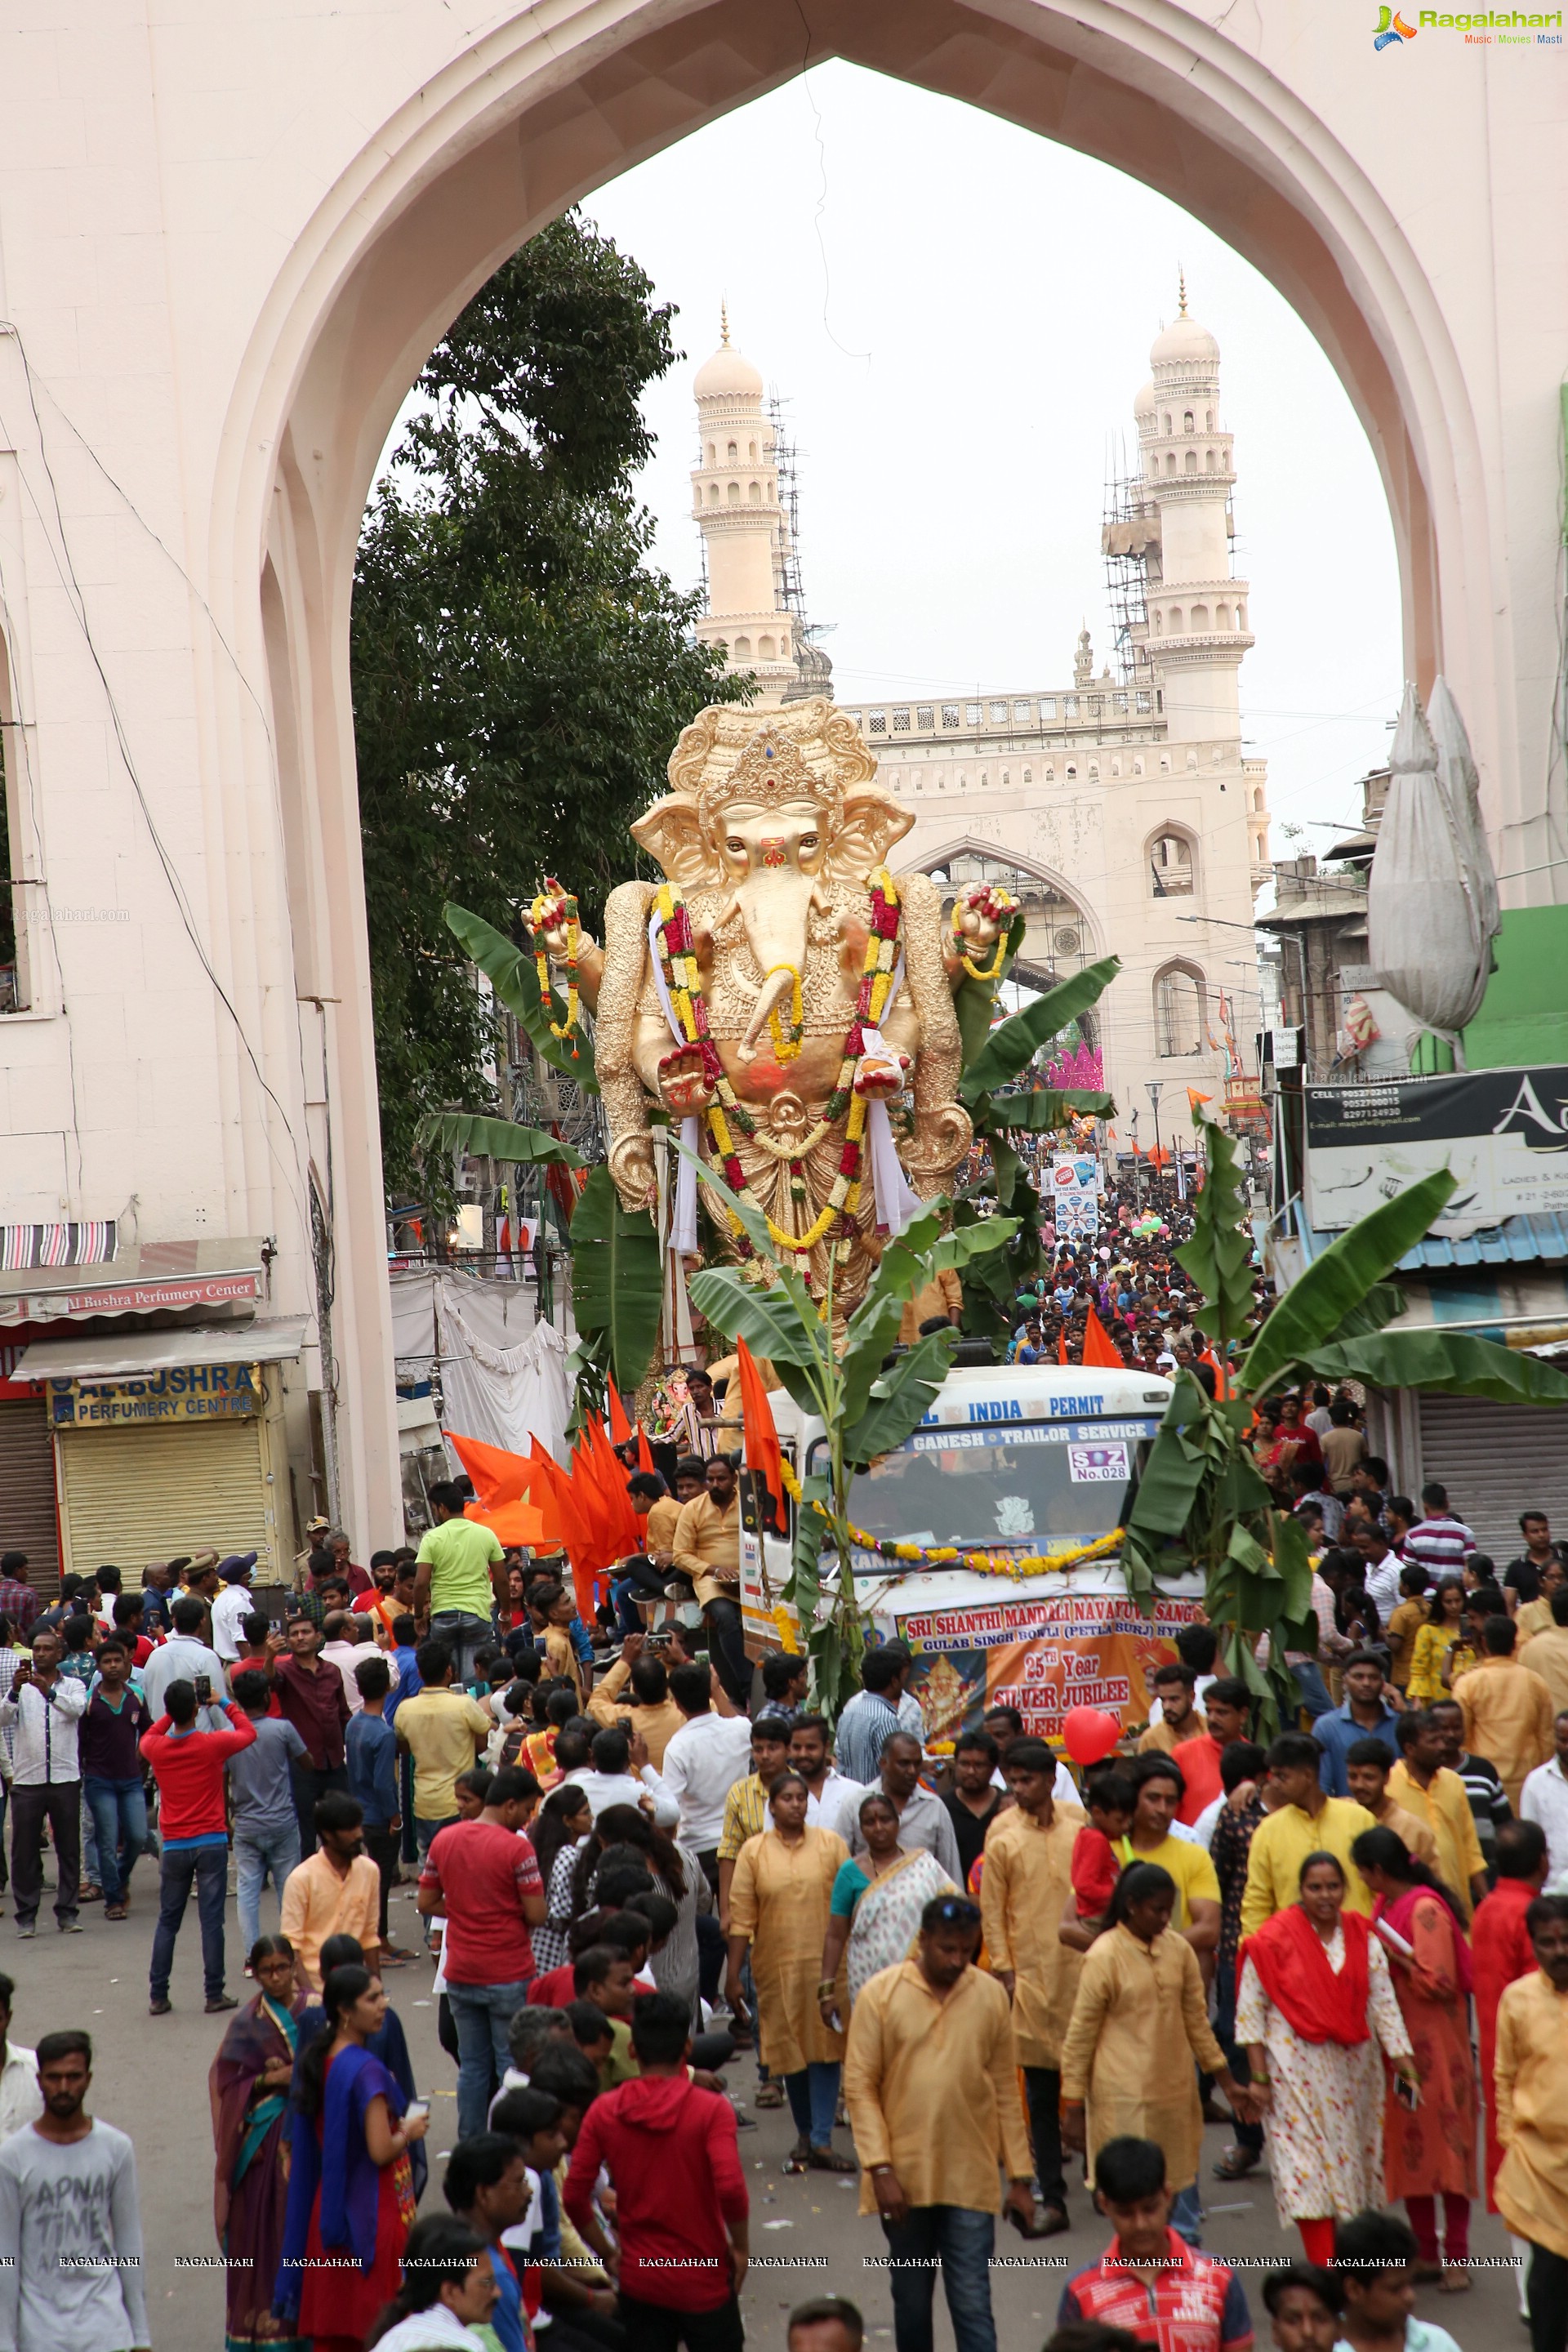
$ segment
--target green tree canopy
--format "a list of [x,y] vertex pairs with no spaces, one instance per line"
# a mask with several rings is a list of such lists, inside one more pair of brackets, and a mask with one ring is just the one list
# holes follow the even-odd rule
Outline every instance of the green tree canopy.
[[356,573],[351,653],[385,1181],[398,1198],[423,1196],[416,1137],[421,1118],[446,1108],[493,1108],[491,1021],[442,913],[450,899],[507,930],[547,870],[579,895],[584,921],[596,925],[607,891],[637,869],[627,824],[657,793],[678,732],[705,703],[737,695],[718,657],[693,641],[700,595],[682,595],[647,560],[653,520],[634,497],[633,476],[654,446],[638,398],[676,361],[670,319],[638,266],[571,213],[538,235],[499,271],[460,315],[421,373],[414,411],[366,515]]

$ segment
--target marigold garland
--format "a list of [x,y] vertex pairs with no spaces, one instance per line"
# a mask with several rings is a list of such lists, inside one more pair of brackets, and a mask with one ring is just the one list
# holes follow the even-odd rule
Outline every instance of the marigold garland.
[[[988,1552],[962,1550],[952,1547],[926,1547],[878,1538],[850,1524],[848,1531],[853,1543],[885,1559],[920,1567],[960,1568],[973,1573],[1007,1577],[1011,1580],[1061,1571],[1101,1558],[1120,1548],[1125,1531],[1120,1527],[1089,1546],[1073,1548],[1057,1554],[1002,1559]],[[830,1516],[820,1500],[811,1506],[824,1518]]]
[[[558,881],[546,875],[542,893],[531,903],[529,920],[534,945],[534,958],[541,995],[552,1035],[559,1042],[571,1041],[571,1059],[580,1058],[577,1039],[579,1007],[578,962],[581,937],[579,902],[574,896],[563,892]],[[552,995],[548,956],[542,943],[542,931],[552,916],[564,920],[567,936],[567,1008],[565,1024],[558,1024],[548,1016]]]
[[[805,1256],[837,1227],[850,1225],[858,1208],[862,1177],[862,1143],[868,1105],[853,1086],[867,1028],[878,1028],[891,991],[901,924],[901,901],[889,872],[879,866],[867,878],[872,904],[870,928],[856,1007],[844,1040],[838,1077],[823,1113],[805,1140],[782,1150],[759,1132],[755,1121],[735,1094],[709,1028],[689,910],[677,887],[667,882],[657,892],[659,950],[665,980],[682,1034],[700,1054],[704,1079],[717,1096],[706,1115],[711,1139],[730,1190],[765,1216],[743,1173],[730,1126],[776,1160],[788,1160],[791,1198],[802,1202],[806,1197],[804,1161],[843,1118],[846,1140],[827,1203],[804,1234],[789,1234],[767,1216],[768,1235],[777,1248]],[[730,1216],[741,1255],[754,1255],[739,1222]],[[804,1034],[804,1007],[791,1011]],[[847,1234],[837,1246],[846,1255],[850,1244]]]

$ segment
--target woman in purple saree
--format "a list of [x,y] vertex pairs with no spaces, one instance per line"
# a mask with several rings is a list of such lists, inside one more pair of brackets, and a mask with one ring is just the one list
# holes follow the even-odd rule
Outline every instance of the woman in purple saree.
[[282,1937],[262,1937],[250,1952],[249,1968],[261,1990],[231,2022],[209,2071],[209,2090],[216,2148],[215,2219],[219,2246],[226,2257],[226,2352],[299,2352],[292,2324],[275,2317],[271,2308],[282,2248],[287,2194],[288,2098],[298,2039],[297,2020],[306,1999],[297,1989],[293,1949]]

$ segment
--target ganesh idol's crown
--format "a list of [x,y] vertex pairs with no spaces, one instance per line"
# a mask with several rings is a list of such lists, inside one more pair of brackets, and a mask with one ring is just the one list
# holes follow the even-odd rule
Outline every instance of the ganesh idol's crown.
[[[914,821],[874,784],[879,764],[853,719],[823,698],[779,710],[751,711],[737,706],[709,706],[683,730],[668,767],[671,790],[631,826],[632,834],[673,879],[689,887],[722,878],[716,846],[728,811],[742,805],[763,807],[808,802],[821,809],[830,868],[840,861],[857,864],[856,881]],[[875,838],[875,850],[868,859],[860,853]]]

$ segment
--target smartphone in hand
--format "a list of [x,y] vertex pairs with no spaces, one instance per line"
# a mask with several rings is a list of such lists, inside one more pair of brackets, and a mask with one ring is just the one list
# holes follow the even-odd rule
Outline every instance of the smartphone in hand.
[[1414,2113],[1421,2104],[1420,2089],[1418,2084],[1401,2075],[1395,2077],[1394,2085],[1395,2096],[1404,2106]]
[[205,1706],[211,1701],[211,1677],[203,1672],[195,1675],[194,1679],[195,1695],[198,1705]]

